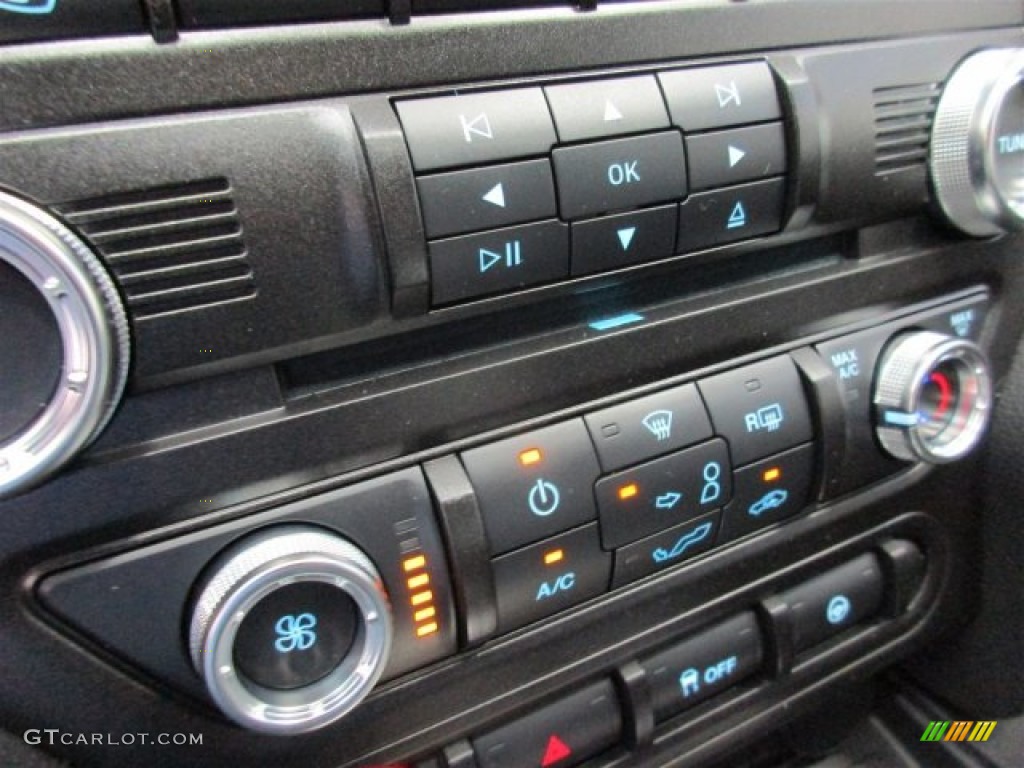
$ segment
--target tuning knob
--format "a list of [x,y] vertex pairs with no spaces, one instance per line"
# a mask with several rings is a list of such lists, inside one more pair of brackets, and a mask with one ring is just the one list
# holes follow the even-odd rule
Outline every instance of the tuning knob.
[[127,379],[130,355],[128,323],[118,292],[96,255],[75,235],[45,210],[0,190],[0,414],[0,498],[10,496],[40,482],[70,460],[101,431],[115,410]]
[[966,233],[977,236],[989,236],[1024,228],[1024,49],[999,49],[979,52],[963,61],[948,80],[935,113],[929,153],[931,176],[937,202],[951,223]]
[[246,537],[227,550],[212,564],[199,588],[189,630],[190,657],[214,701],[227,716],[249,729],[278,734],[296,734],[320,728],[344,716],[368,694],[383,672],[389,656],[393,632],[389,604],[376,568],[362,551],[338,535],[310,526],[293,525],[274,528]]
[[920,330],[898,336],[884,349],[874,390],[874,402],[877,417],[876,432],[882,447],[894,458],[938,464],[954,461],[969,454],[981,440],[990,420],[992,393],[988,362],[982,350],[971,341]]

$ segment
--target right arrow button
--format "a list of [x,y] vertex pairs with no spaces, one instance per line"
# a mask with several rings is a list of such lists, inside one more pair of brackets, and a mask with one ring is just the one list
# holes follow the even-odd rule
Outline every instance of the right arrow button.
[[781,122],[688,136],[686,140],[686,146],[690,167],[690,185],[693,190],[708,189],[780,175],[786,172],[786,154],[783,128]]

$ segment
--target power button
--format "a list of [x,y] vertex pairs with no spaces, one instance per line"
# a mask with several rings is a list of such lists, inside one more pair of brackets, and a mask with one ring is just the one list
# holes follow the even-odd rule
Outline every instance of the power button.
[[498,555],[582,525],[597,518],[592,490],[599,473],[598,463],[588,434],[582,420],[576,419],[465,452],[461,457],[477,495],[492,555]]

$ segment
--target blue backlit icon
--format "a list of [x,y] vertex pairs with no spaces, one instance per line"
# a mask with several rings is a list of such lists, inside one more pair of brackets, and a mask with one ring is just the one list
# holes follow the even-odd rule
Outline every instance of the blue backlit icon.
[[768,511],[776,509],[782,506],[788,498],[788,492],[784,489],[776,489],[767,493],[748,507],[748,514],[754,517],[758,517]]
[[968,337],[975,320],[975,313],[973,309],[968,309],[955,312],[950,316],[950,325],[958,337]]
[[27,15],[46,15],[52,13],[55,9],[57,4],[57,0],[0,0],[0,11],[5,11]]
[[776,402],[744,415],[744,423],[748,433],[771,432],[778,430],[783,423],[785,418],[783,409],[781,404]]
[[652,552],[652,559],[659,564],[667,562],[677,558],[684,554],[687,550],[695,546],[710,536],[712,528],[711,522],[705,522],[696,528],[682,535],[669,551],[659,547]]
[[296,650],[308,650],[316,643],[317,637],[314,627],[317,623],[316,617],[310,613],[302,613],[298,615],[288,614],[278,619],[275,625],[275,631],[278,636],[274,644],[276,650],[280,653],[289,653]]
[[560,504],[560,492],[555,484],[539,478],[531,488],[528,495],[528,504],[531,512],[539,517],[547,517],[556,511]]
[[645,428],[655,436],[658,441],[662,441],[670,439],[672,431],[673,412],[669,410],[656,410],[646,415],[641,422]]
[[631,227],[622,228],[617,230],[617,236],[623,251],[628,250],[633,240],[635,234],[637,230],[636,225]]
[[688,668],[681,673],[679,679],[679,683],[683,697],[686,698],[699,693],[700,686],[699,682],[700,678],[700,672],[695,668]]
[[661,510],[670,510],[677,506],[682,499],[682,493],[672,491],[659,495],[655,500],[655,508]]
[[707,463],[704,467],[702,474],[704,482],[700,499],[700,504],[712,504],[720,498],[722,489],[720,481],[722,468],[719,462],[712,461]]
[[921,422],[921,416],[916,412],[909,413],[902,411],[886,410],[883,415],[883,421],[887,424],[899,427],[913,427]]
[[638,169],[639,160],[632,160],[619,163],[613,163],[608,166],[607,175],[608,180],[611,185],[616,187],[628,184],[634,184],[640,182],[641,178]]
[[826,609],[826,617],[829,623],[833,625],[838,625],[843,623],[850,615],[852,608],[851,602],[844,594],[837,594],[829,600]]
[[733,208],[727,221],[727,229],[731,230],[741,228],[747,225],[747,215],[743,203],[738,201]]
[[534,601],[537,602],[554,597],[560,593],[565,593],[570,592],[576,587],[576,577],[574,572],[568,572],[550,581],[545,581],[541,583]]
[[505,242],[503,252],[498,252],[483,248],[478,248],[479,272],[483,274],[495,267],[502,264],[508,269],[520,266],[523,262],[521,244],[519,240]]

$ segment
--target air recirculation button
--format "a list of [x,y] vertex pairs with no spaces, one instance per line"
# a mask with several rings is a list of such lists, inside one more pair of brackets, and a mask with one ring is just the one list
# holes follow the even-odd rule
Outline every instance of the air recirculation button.
[[271,733],[299,733],[319,728],[344,716],[369,693],[387,664],[392,638],[391,612],[376,568],[361,550],[333,533],[309,526],[287,526],[267,530],[242,539],[214,561],[200,585],[189,629],[190,651],[195,668],[203,678],[211,696],[224,713],[244,727]]

